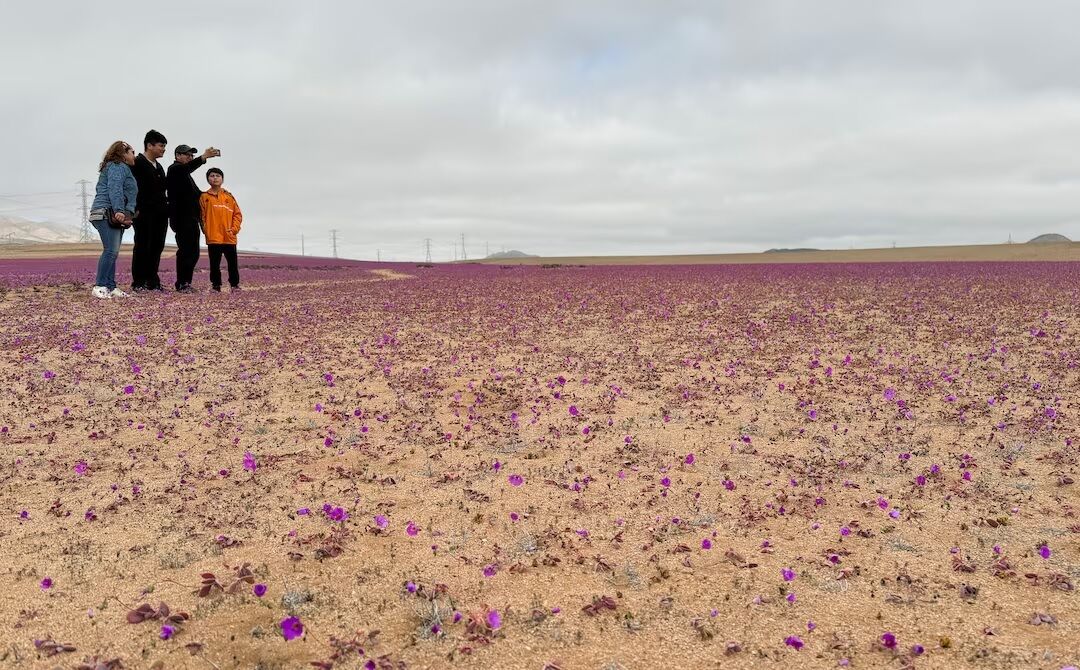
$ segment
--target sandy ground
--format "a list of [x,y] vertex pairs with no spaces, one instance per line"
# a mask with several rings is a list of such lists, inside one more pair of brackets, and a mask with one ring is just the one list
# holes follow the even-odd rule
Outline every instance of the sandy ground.
[[[575,268],[312,264],[282,258],[242,267],[244,292],[153,295],[96,302],[84,286],[41,279],[0,289],[0,517],[0,667],[271,668],[672,668],[1059,668],[1080,662],[1080,521],[1077,517],[1080,357],[1080,269],[1073,263]],[[90,275],[91,257],[81,266],[58,258],[64,277]],[[293,616],[304,631],[291,641],[281,631]]]

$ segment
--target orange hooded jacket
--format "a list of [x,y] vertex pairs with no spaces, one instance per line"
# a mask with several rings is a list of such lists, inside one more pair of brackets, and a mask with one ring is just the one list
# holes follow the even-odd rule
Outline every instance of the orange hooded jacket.
[[237,237],[243,217],[237,202],[230,192],[223,188],[217,195],[207,191],[202,193],[200,197],[200,205],[203,222],[202,226],[207,244],[220,244],[237,245]]

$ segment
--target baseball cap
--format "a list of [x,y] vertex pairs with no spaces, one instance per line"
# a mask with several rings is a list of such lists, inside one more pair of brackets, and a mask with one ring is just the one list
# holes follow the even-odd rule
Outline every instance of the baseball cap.
[[185,144],[181,144],[176,147],[174,153],[175,155],[186,154],[193,154],[198,153],[196,149]]

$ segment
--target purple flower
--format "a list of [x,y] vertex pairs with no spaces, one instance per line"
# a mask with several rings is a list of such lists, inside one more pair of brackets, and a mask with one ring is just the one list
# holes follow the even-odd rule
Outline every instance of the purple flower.
[[881,642],[882,646],[890,650],[895,649],[897,645],[897,641],[896,636],[890,632],[886,632],[881,635]]
[[733,481],[729,479],[725,479],[723,483],[725,490],[732,491],[736,489],[736,485]]
[[406,591],[411,594],[415,594],[418,589],[417,585],[413,581],[408,581],[405,585]]
[[570,415],[575,417],[579,415],[580,413],[578,409],[575,405],[571,405],[569,408],[569,413]]
[[159,635],[160,639],[164,640],[168,640],[174,635],[176,631],[175,627],[168,625],[163,625]]
[[511,474],[508,478],[509,483],[513,486],[517,487],[522,485],[525,479],[519,474]]
[[804,645],[804,643],[798,636],[792,635],[787,637],[784,641],[786,645],[791,647],[797,650],[801,650]]
[[692,465],[695,461],[695,457],[693,453],[690,453],[685,456],[684,460],[684,464],[688,465]]
[[788,602],[794,604],[796,601],[796,595],[793,591],[786,596],[787,603]]
[[911,654],[914,656],[920,656],[925,652],[925,648],[920,644],[916,644],[911,647]]
[[487,625],[494,630],[500,628],[502,624],[501,616],[497,610],[488,610],[486,617]]
[[817,625],[813,620],[808,620],[806,626],[807,626],[807,630],[808,632],[812,632],[816,629]]
[[388,527],[388,520],[386,516],[382,515],[377,515],[374,517],[374,521],[377,527],[381,529],[384,529]]
[[73,469],[75,473],[81,476],[86,474],[88,467],[87,462],[80,460],[74,465]]
[[257,470],[257,463],[255,458],[253,454],[249,451],[245,451],[243,459],[243,468],[253,473]]
[[665,477],[660,480],[660,484],[665,488],[669,488],[671,485],[671,481],[669,477]]
[[129,395],[134,393],[134,386],[132,385],[128,385],[123,388],[123,393]]
[[851,530],[847,526],[843,526],[840,528],[840,532],[841,536],[846,536],[850,535]]
[[818,416],[818,413],[816,409],[810,409],[807,414],[808,418],[812,421],[816,420]]
[[790,568],[782,568],[781,573],[784,581],[788,582],[793,581],[796,577],[796,573]]
[[280,623],[282,634],[286,641],[290,641],[303,635],[304,628],[302,623],[298,617],[291,616],[282,620]]
[[40,583],[40,587],[42,590],[46,590],[50,589],[53,585],[53,580],[49,577],[44,577]]
[[1044,411],[1045,416],[1050,419],[1055,419],[1057,415],[1057,411],[1052,407],[1046,407]]
[[267,586],[261,583],[253,585],[253,592],[256,597],[262,598],[267,591]]
[[895,399],[896,393],[895,389],[891,388],[885,389],[884,394],[884,400],[891,402]]
[[55,377],[55,373],[50,370],[45,370],[43,374],[43,378],[47,380],[51,380]]
[[493,564],[489,564],[483,568],[483,575],[488,578],[492,577],[497,573],[498,569],[497,565]]
[[706,538],[701,541],[701,548],[704,550],[710,550],[712,547],[712,543],[710,539]]
[[418,526],[415,525],[413,521],[407,521],[406,530],[407,535],[412,536],[416,536],[420,530]]
[[1040,556],[1044,559],[1048,559],[1051,557],[1052,553],[1048,545],[1043,544],[1040,548],[1039,551]]
[[306,507],[297,510],[297,515],[306,516],[310,515],[310,509]]

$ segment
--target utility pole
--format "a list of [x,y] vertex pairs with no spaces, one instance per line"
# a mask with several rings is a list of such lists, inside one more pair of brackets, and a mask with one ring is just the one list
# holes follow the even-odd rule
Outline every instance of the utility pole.
[[468,260],[465,244],[464,234],[462,233],[460,237],[461,243],[462,260]]
[[338,257],[337,250],[337,242],[336,235],[338,231],[335,228],[330,231],[331,235],[333,257],[336,258]]
[[425,263],[430,264],[432,263],[431,254],[431,244],[432,240],[429,238],[425,238],[424,242],[425,248]]
[[377,249],[377,262],[381,262],[381,249]]
[[301,233],[301,256],[305,256],[305,244],[304,235],[305,234]]
[[87,202],[88,197],[87,186],[90,182],[86,180],[81,180],[76,183],[81,186],[82,212],[82,217],[80,229],[80,242],[93,242],[93,235],[91,232],[91,226],[88,217],[89,210]]

